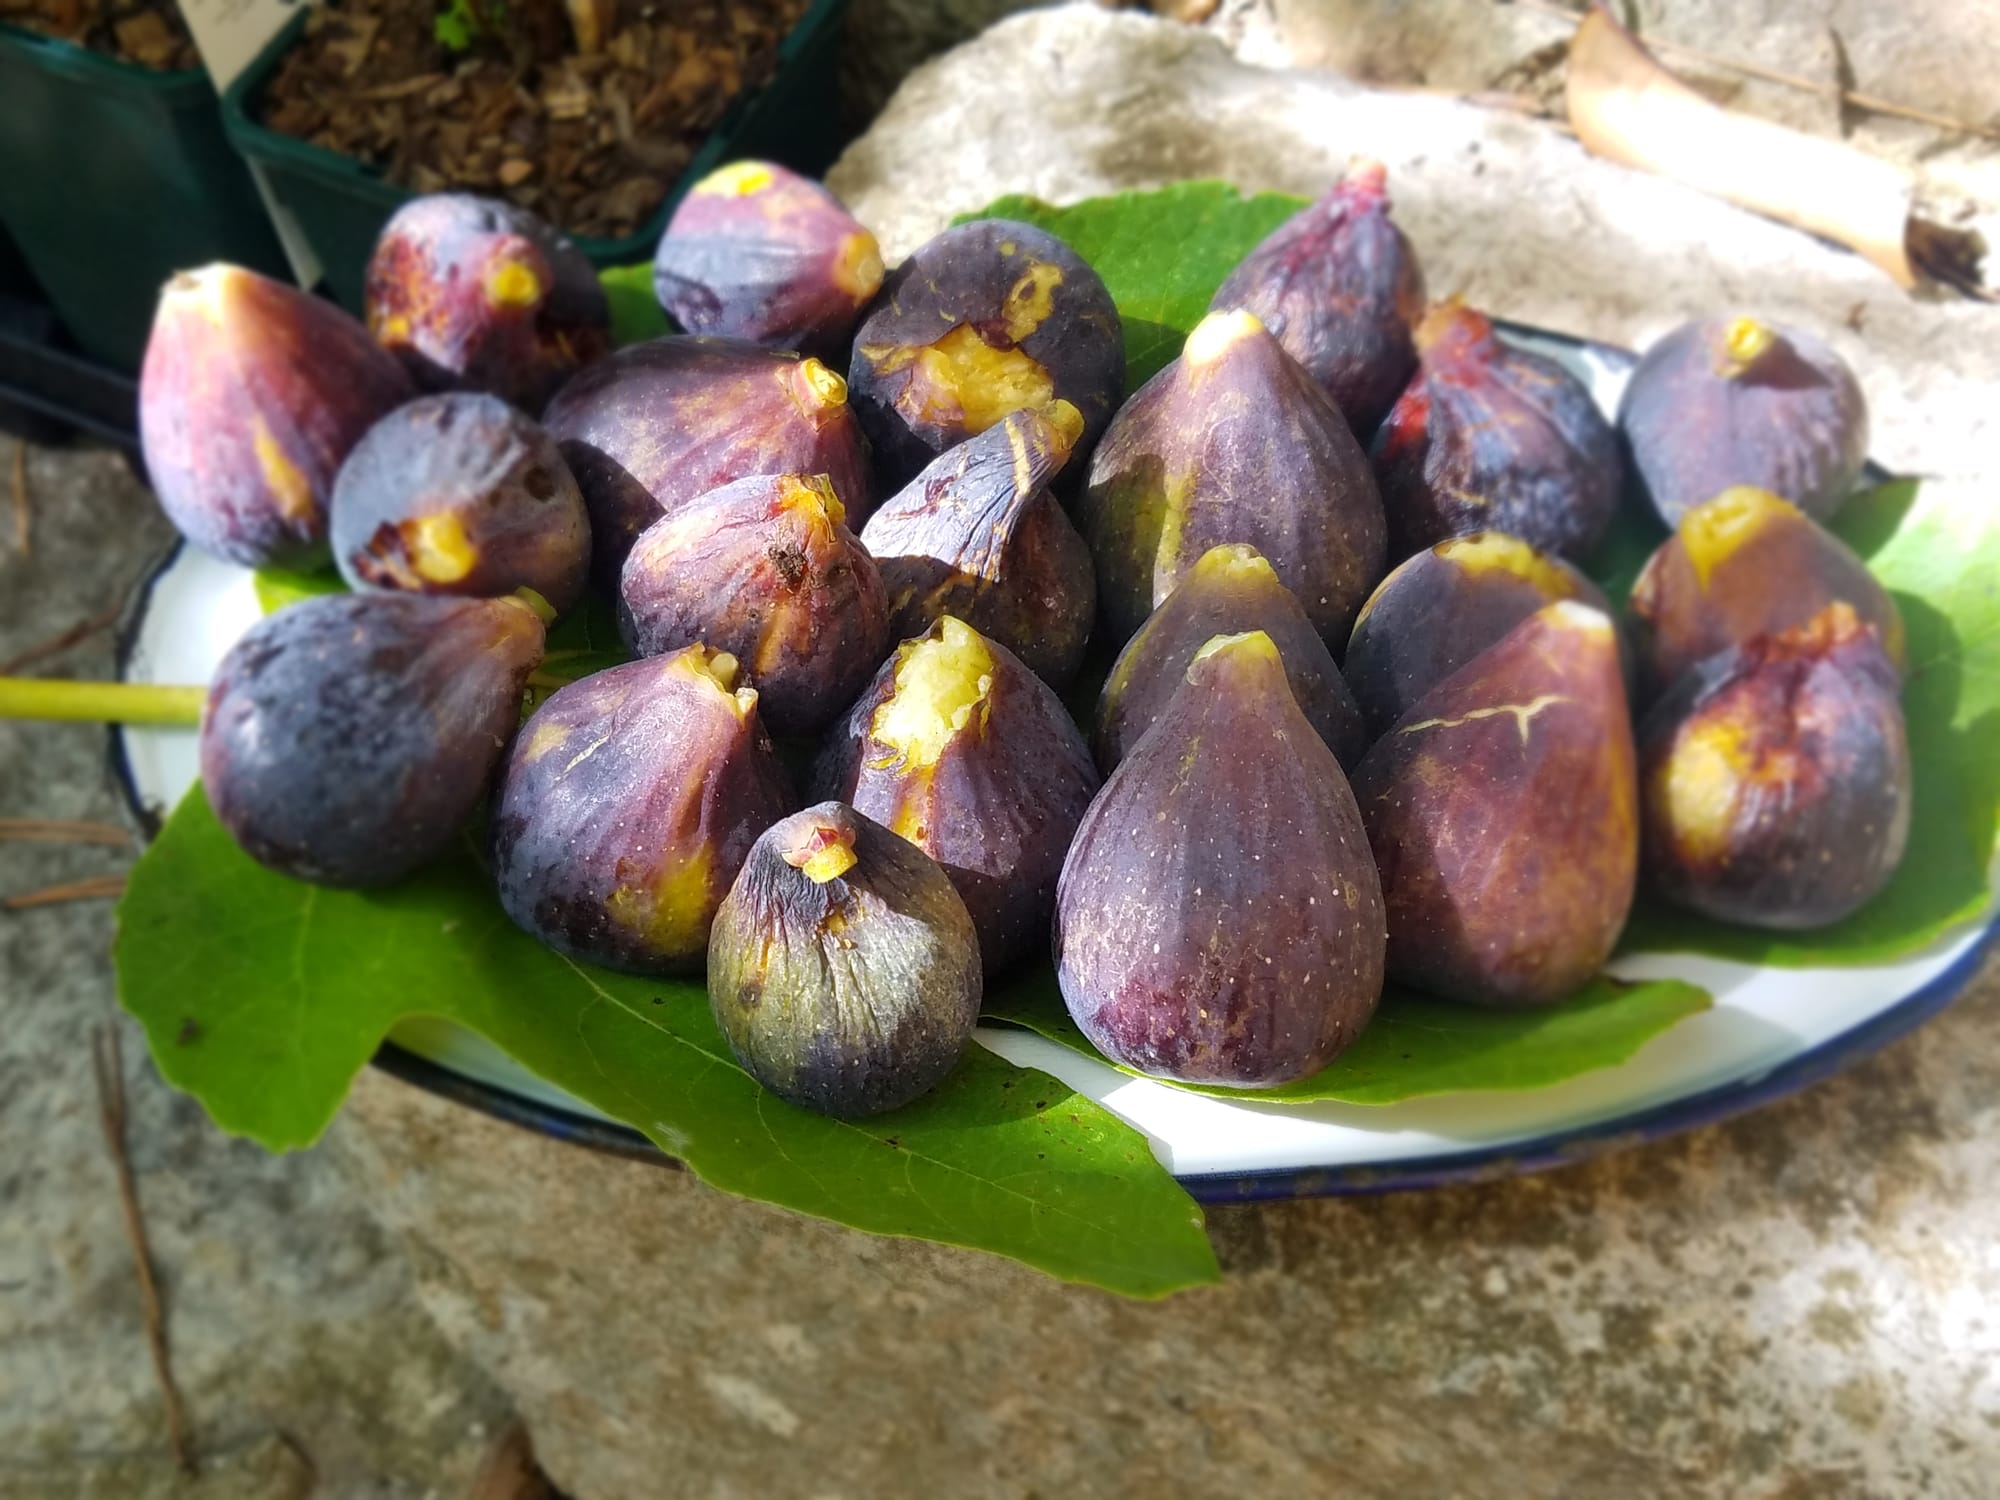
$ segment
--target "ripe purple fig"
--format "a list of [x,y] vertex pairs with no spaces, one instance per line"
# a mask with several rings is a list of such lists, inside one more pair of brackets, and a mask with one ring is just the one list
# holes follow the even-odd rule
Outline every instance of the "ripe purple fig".
[[970,917],[952,884],[929,855],[850,807],[827,801],[780,821],[758,839],[715,919],[708,957],[708,986],[712,1013],[739,1062],[763,1086],[790,1102],[837,1118],[863,1118],[893,1110],[931,1091],[950,1073],[972,1038],[982,999],[981,963]]
[[1344,645],[1353,617],[1383,571],[1386,540],[1381,504],[1364,455],[1334,403],[1250,313],[1210,313],[1189,336],[1183,354],[1145,384],[1119,412],[1094,456],[1077,516],[1097,564],[1100,613],[1113,639],[1124,642],[1208,549],[1228,542],[1251,545],[1266,558],[1332,650]]
[[238,266],[220,263],[174,276],[161,292],[140,378],[138,419],[147,471],[167,515],[190,544],[242,566],[314,567],[326,558],[327,504],[341,463],[373,423],[415,394],[407,375],[345,312],[308,294]]
[[1052,690],[1005,648],[947,615],[920,638],[904,643],[857,702],[827,748],[818,771],[821,790],[848,802],[921,848],[942,865],[971,912],[988,974],[1009,967],[1024,955],[1045,951],[1056,882],[1073,833],[1099,782],[1083,739]]
[[1406,384],[1418,364],[1411,330],[1425,303],[1425,284],[1413,247],[1389,217],[1385,167],[1377,161],[1357,160],[1324,197],[1292,216],[1249,253],[1221,285],[1210,305],[1212,311],[1246,310],[1257,316],[1291,354],[1331,395],[1359,440],[1367,439]]
[[761,722],[754,689],[736,687],[736,659],[697,645],[586,676],[556,691],[520,729],[502,772],[491,820],[492,866],[503,909],[525,931],[571,958],[632,972],[661,975],[699,970],[713,916],[758,836],[795,805],[785,774]]
[[1043,679],[1060,688],[1075,674],[1086,648],[1096,607],[1095,575],[1089,550],[1048,487],[1082,433],[1082,420],[1075,407],[1060,399],[1037,411],[1019,411],[939,457],[870,518],[861,539],[878,561],[894,612],[893,637],[915,637],[945,614],[957,617],[1016,653]]
[[367,267],[364,304],[368,328],[425,389],[487,392],[536,415],[565,379],[612,349],[609,308],[594,267],[581,251],[533,213],[503,201],[462,193],[440,193],[414,197],[397,210],[384,226]]
[[457,838],[482,798],[519,719],[525,682],[543,655],[544,631],[537,614],[518,601],[342,594],[308,599],[259,621],[224,657],[210,690],[200,736],[201,781],[218,818],[250,856],[278,872],[317,884],[356,887],[392,884],[434,859]]
[[1536,547],[1580,562],[1602,542],[1615,513],[1622,473],[1616,435],[1585,386],[1554,360],[1509,347],[1495,335],[1487,318],[1453,301],[1434,307],[1417,326],[1420,369],[1376,433],[1370,451],[1396,557],[1455,536],[1496,529],[1519,537]]
[[882,283],[885,270],[876,238],[823,186],[773,163],[741,160],[718,169],[697,183],[677,207],[653,260],[655,288],[661,305],[686,332],[741,338],[769,347],[844,359],[849,338],[861,314]]
[[1110,778],[1084,817],[1060,877],[1054,942],[1057,976],[1071,1017],[1110,1060],[1152,1076],[1244,1088],[1274,1087],[1318,1072],[1354,1040],[1372,1017],[1382,988],[1385,937],[1382,898],[1359,813],[1339,765],[1292,698],[1278,650],[1266,634],[1219,637],[1199,651],[1174,699]]
[[1792,503],[1816,520],[1825,521],[1835,513],[1859,480],[1867,455],[1868,421],[1865,401],[1853,373],[1831,349],[1812,335],[1741,316],[1686,323],[1646,350],[1626,388],[1618,417],[1637,473],[1663,521],[1674,527],[1687,510],[1739,485],[1764,489]]
[[626,561],[621,581],[621,627],[631,648],[648,656],[703,642],[745,663],[765,720],[779,734],[817,732],[850,704],[891,647],[888,602],[875,563],[844,523],[845,511],[825,477],[777,475],[748,478],[719,488],[663,517],[641,535]]

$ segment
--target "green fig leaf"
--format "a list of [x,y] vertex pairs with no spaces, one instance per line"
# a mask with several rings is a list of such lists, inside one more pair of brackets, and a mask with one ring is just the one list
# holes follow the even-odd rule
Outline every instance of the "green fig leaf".
[[657,298],[654,288],[652,264],[648,263],[602,269],[599,274],[611,316],[613,341],[618,347],[671,333],[673,329]]

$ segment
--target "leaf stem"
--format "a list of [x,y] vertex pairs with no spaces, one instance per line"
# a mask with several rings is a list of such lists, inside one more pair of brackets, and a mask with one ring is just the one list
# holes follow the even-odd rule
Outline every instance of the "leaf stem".
[[192,727],[199,724],[208,691],[202,687],[7,677],[0,677],[0,719],[54,720]]

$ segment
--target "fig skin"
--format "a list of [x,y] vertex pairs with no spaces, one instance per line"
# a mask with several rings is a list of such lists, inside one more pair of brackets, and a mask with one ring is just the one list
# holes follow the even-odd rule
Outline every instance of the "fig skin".
[[849,379],[857,415],[871,442],[883,480],[900,487],[940,454],[995,424],[1009,412],[1065,399],[1081,413],[1085,429],[1077,446],[1087,453],[1103,431],[1124,392],[1123,324],[1105,286],[1094,270],[1056,237],[1029,224],[983,219],[949,228],[921,246],[888,276],[855,336]]
[[1293,699],[1346,772],[1357,764],[1370,738],[1340,669],[1301,607],[1262,556],[1246,544],[1228,544],[1207,551],[1122,651],[1105,682],[1097,704],[1095,741],[1098,763],[1108,775],[1167,708],[1199,649],[1216,636],[1263,631],[1279,649]]
[[987,973],[998,973],[1030,954],[1045,952],[1057,880],[1073,834],[1100,783],[1087,746],[1054,692],[1001,644],[946,616],[920,638],[903,644],[870,684],[826,747],[815,772],[818,791],[844,800],[924,850],[942,865],[972,914]]
[[717,914],[707,964],[712,1013],[740,1063],[762,1085],[789,1102],[837,1118],[862,1119],[898,1108],[933,1090],[949,1074],[971,1040],[983,996],[979,953],[971,919],[953,885],[929,855],[838,801],[825,802],[780,821],[758,839]]
[[1355,614],[1383,571],[1387,538],[1380,499],[1366,459],[1335,404],[1251,314],[1238,311],[1211,314],[1190,334],[1183,354],[1146,383],[1118,414],[1093,458],[1077,517],[1097,564],[1100,621],[1114,641],[1126,641],[1204,553],[1216,545],[1241,542],[1257,548],[1298,601],[1332,651],[1344,645]]
[[1433,687],[1546,605],[1570,599],[1609,614],[1611,608],[1601,590],[1575,567],[1504,532],[1483,532],[1444,541],[1411,556],[1389,573],[1363,607],[1349,641],[1343,669],[1371,741],[1383,734]]
[[741,161],[720,168],[697,183],[674,212],[653,259],[655,291],[663,308],[686,332],[741,338],[770,348],[795,350],[843,361],[854,326],[883,281],[884,268],[877,239],[825,187],[771,162]]
[[1832,602],[1845,602],[1873,629],[1890,660],[1900,671],[1905,662],[1905,627],[1893,599],[1853,551],[1795,507],[1767,492],[1740,486],[1684,513],[1675,534],[1658,548],[1634,584],[1629,604],[1648,694],[1664,691],[1700,661],[1731,647],[1806,624]]
[[529,588],[561,615],[582,598],[590,561],[590,531],[582,496],[552,440],[537,424],[496,397],[473,393],[445,393],[418,398],[377,421],[349,455],[336,480],[330,510],[330,531],[336,565],[351,588],[494,597]]
[[363,302],[367,326],[382,346],[399,358],[419,386],[431,391],[464,390],[494,395],[533,415],[575,371],[611,352],[610,310],[594,267],[574,245],[537,215],[504,201],[463,193],[416,196],[398,209],[384,226],[367,267]]
[[733,686],[739,669],[734,658],[698,645],[586,676],[556,691],[520,729],[502,772],[491,818],[492,867],[502,906],[515,923],[550,947],[577,960],[650,976],[699,971],[713,916],[758,835],[797,804],[758,713],[755,689]]
[[225,656],[211,685],[200,732],[201,780],[216,815],[247,854],[279,873],[324,886],[363,887],[393,884],[434,859],[454,841],[482,799],[519,717],[524,687],[543,654],[544,628],[534,612],[518,601],[345,594],[310,598],[259,621]]
[[160,294],[139,381],[139,427],[149,479],[169,519],[192,546],[245,567],[315,568],[326,558],[327,508],[337,472],[353,447],[378,419],[416,395],[408,377],[355,320],[331,304],[241,267],[220,262],[172,277]]
[[1359,1035],[1372,1016],[1382,988],[1385,929],[1381,894],[1359,812],[1338,763],[1293,701],[1277,648],[1261,631],[1212,641],[1189,667],[1182,687],[1093,801],[1072,844],[1059,884],[1054,943],[1058,980],[1072,1019],[1107,1058],[1151,1076],[1241,1088],[1276,1087],[1324,1068]]
[[1619,423],[1637,474],[1660,517],[1673,528],[1687,510],[1739,485],[1760,488],[1789,501],[1817,521],[1828,521],[1854,488],[1867,458],[1868,418],[1865,400],[1851,369],[1819,339],[1800,331],[1740,316],[1690,322],[1668,334],[1646,351],[1632,374],[1620,405]]
[[1724,921],[1783,931],[1821,927],[1855,912],[1881,891],[1900,865],[1907,843],[1912,801],[1911,771],[1897,672],[1874,632],[1846,602],[1835,601],[1797,629],[1761,637],[1710,658],[1682,677],[1646,718],[1641,732],[1646,874],[1650,885],[1673,903]]
[[628,646],[647,657],[702,641],[741,660],[759,694],[759,709],[772,731],[785,734],[816,733],[849,705],[891,647],[888,600],[874,561],[844,522],[845,512],[825,477],[757,476],[722,487],[658,521],[641,535],[624,565],[619,620]]
[[1616,634],[1608,617],[1589,606],[1565,600],[1539,610],[1424,696],[1366,755],[1353,783],[1381,875],[1389,930],[1388,971],[1391,979],[1440,997],[1501,1008],[1544,1006],[1564,1000],[1599,971],[1623,929],[1633,899],[1639,856],[1635,753]]
[[892,636],[903,639],[919,635],[944,614],[958,618],[1012,650],[1048,683],[1060,688],[1073,678],[1086,651],[1096,610],[1095,574],[1090,551],[1049,488],[1082,433],[1082,419],[1074,406],[1059,400],[1038,411],[1019,411],[940,456],[869,518],[861,539],[878,561],[893,610]]
[[1575,562],[1595,552],[1614,518],[1621,481],[1621,458],[1616,435],[1585,386],[1554,360],[1509,347],[1494,334],[1488,318],[1453,301],[1431,309],[1416,328],[1420,368],[1375,435],[1369,450],[1391,536],[1393,556],[1401,557],[1456,535],[1501,530]]
[[758,474],[825,474],[855,526],[865,519],[873,499],[866,452],[841,377],[821,363],[730,339],[673,335],[626,347],[582,371],[554,397],[543,419],[583,491],[593,530],[593,580],[606,595],[616,596],[623,562],[637,536],[664,515],[724,484]]
[[1415,252],[1389,215],[1385,167],[1378,161],[1357,160],[1322,198],[1290,217],[1249,253],[1218,289],[1209,310],[1221,312],[1240,308],[1253,313],[1336,402],[1357,438],[1365,443],[1418,367],[1412,330],[1425,305],[1425,283]]

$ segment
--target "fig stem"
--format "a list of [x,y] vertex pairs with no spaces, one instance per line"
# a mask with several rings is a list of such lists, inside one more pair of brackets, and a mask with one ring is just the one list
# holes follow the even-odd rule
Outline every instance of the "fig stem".
[[208,690],[204,687],[8,677],[0,677],[0,719],[71,721],[189,727],[199,725]]

